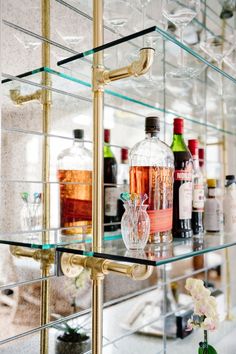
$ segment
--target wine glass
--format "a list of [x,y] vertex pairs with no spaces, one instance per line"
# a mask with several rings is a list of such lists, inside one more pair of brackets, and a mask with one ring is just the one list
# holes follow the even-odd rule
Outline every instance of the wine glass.
[[[183,45],[183,33],[186,26],[196,17],[200,10],[200,0],[180,0],[182,1],[174,0],[163,0],[163,4],[162,8],[163,14],[165,18],[174,24],[178,28],[180,35],[180,40]],[[183,79],[181,80],[187,79],[193,75],[190,67],[185,66],[184,59],[184,54],[183,49],[181,49],[180,62],[180,66],[175,70],[173,70],[166,75],[171,76],[176,79]]]

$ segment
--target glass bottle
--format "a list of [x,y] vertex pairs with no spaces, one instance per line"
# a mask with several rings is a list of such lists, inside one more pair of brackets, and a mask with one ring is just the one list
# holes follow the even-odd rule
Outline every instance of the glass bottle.
[[193,161],[193,192],[192,215],[191,225],[192,224],[193,235],[198,235],[203,233],[203,223],[204,201],[204,181],[203,176],[201,172],[199,164],[198,145],[198,140],[194,139],[190,139],[192,140],[188,140],[188,147],[192,155]]
[[190,151],[185,143],[183,135],[184,127],[184,120],[181,118],[174,118],[174,134],[172,143],[171,148],[174,154],[175,163],[174,184],[173,216],[173,228],[172,232],[174,238],[188,238],[192,237],[191,219],[192,215],[192,186],[193,164],[192,157]]
[[[129,192],[129,173],[128,154],[128,149],[126,148],[122,148],[121,151],[121,162],[118,166],[118,175],[117,179],[119,187],[119,195],[124,192]],[[118,199],[118,220],[120,221],[122,217],[125,210],[124,205],[121,199]]]
[[216,179],[209,179],[207,180],[208,190],[208,194],[207,198],[205,202],[204,211],[205,209],[204,216],[204,229],[208,232],[219,232],[220,230],[220,203],[218,199],[216,197]]
[[105,231],[114,231],[118,229],[120,225],[112,224],[118,222],[118,199],[117,176],[117,162],[115,157],[111,149],[110,144],[110,130],[105,128],[104,133],[104,223],[107,224],[111,223],[111,225],[105,225],[104,228]]
[[64,150],[59,154],[57,163],[58,167],[58,179],[60,183],[60,227],[69,229],[62,230],[62,234],[71,235],[85,233],[91,233],[92,221],[92,154],[84,145],[84,129],[77,129],[73,131],[74,140],[72,147]]
[[159,139],[160,125],[159,117],[147,117],[145,123],[145,129],[146,135],[145,139],[135,145],[130,152],[129,160],[130,162],[130,193],[147,194],[149,199],[144,203],[148,204],[148,209],[147,211],[150,218],[150,233],[149,242],[160,243],[167,243],[172,241],[172,235],[171,231],[172,227],[173,189],[173,180],[174,158],[171,149],[163,142]]
[[227,175],[226,178],[225,188],[225,192],[223,202],[224,222],[224,231],[228,233],[232,232],[236,232],[236,183],[235,176],[233,175]]

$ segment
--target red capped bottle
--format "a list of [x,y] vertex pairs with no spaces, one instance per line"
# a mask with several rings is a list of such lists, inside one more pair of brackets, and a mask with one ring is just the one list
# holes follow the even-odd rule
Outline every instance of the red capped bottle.
[[174,130],[173,141],[171,147],[174,154],[174,161],[175,167],[174,178],[174,182],[173,217],[173,227],[172,232],[174,238],[191,238],[193,233],[191,225],[192,211],[192,189],[193,167],[193,162],[191,154],[184,140],[183,134],[184,130],[184,122],[183,118],[174,118]]

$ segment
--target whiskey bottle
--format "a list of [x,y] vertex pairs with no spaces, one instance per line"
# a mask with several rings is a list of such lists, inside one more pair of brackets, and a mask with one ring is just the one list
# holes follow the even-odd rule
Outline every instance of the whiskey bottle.
[[147,211],[150,218],[150,234],[149,241],[155,243],[168,243],[172,241],[172,235],[171,231],[172,227],[173,188],[174,157],[170,148],[163,142],[159,139],[160,127],[159,117],[151,116],[146,118],[145,125],[146,138],[134,146],[130,152],[129,160],[130,168],[130,193],[147,194],[149,199],[145,203],[149,205]]
[[83,139],[84,137],[84,130],[80,129],[73,130],[74,140],[72,147],[62,151],[58,157],[58,178],[60,185],[60,226],[63,228],[62,233],[68,235],[72,235],[86,233],[91,233],[92,219],[92,155],[91,151],[85,148]]

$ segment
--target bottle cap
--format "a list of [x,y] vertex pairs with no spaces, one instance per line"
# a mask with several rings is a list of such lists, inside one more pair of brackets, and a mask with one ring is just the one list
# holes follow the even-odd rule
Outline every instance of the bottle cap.
[[109,143],[110,143],[110,129],[104,129],[104,142]]
[[182,118],[174,118],[174,134],[183,134],[184,128],[184,119]]
[[226,175],[226,180],[235,180],[235,175]]
[[160,132],[160,121],[159,117],[155,116],[148,116],[147,118],[146,116],[145,123],[145,132],[148,133],[156,132]]
[[217,181],[215,180],[217,179],[207,179],[207,183],[208,187],[212,188],[216,188]]
[[191,139],[189,140],[188,141],[188,147],[193,157],[194,156],[198,156],[198,148],[199,144],[197,139]]
[[234,183],[236,183],[235,176],[236,175],[226,175],[225,179],[226,177],[226,186],[225,184],[226,187]]
[[128,149],[126,148],[122,148],[121,151],[121,160],[124,161],[128,160]]
[[234,15],[232,10],[229,8],[226,7],[228,6],[223,6],[220,16],[220,19],[228,19],[232,17],[234,16],[232,15]]
[[82,129],[77,129],[73,130],[73,133],[74,139],[83,139],[84,137],[84,130]]

